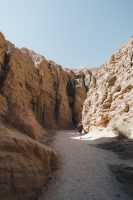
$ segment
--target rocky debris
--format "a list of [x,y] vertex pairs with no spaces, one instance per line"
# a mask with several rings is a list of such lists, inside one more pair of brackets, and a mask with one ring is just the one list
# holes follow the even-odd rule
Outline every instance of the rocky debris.
[[88,131],[94,127],[103,126],[107,126],[115,123],[120,119],[126,120],[129,125],[133,124],[133,100],[132,102],[133,96],[133,37],[127,43],[112,56],[110,60],[109,60],[103,65],[99,68],[91,71],[90,75],[87,79],[88,85],[87,83],[88,89],[87,98],[85,101],[83,108],[83,112],[82,119],[85,131]]
[[0,123],[0,199],[5,200],[9,200],[7,199],[14,200],[23,199],[27,200],[36,199],[40,194],[41,190],[51,176],[51,172],[56,169],[60,167],[60,161],[59,157],[55,151],[48,147],[47,147],[16,130],[10,127],[6,127]]

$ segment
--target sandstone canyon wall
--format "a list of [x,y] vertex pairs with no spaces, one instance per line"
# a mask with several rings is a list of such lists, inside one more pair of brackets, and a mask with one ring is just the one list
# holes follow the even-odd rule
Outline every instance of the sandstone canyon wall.
[[92,74],[92,77],[96,80],[94,85],[90,84],[86,99],[84,104],[83,111],[82,119],[85,130],[87,131],[91,130],[91,128],[100,126],[104,127],[108,126],[113,128],[117,123],[120,119],[122,123],[126,122],[131,128],[133,123],[133,37],[121,48],[103,65],[97,69],[91,70]]
[[133,37],[120,49],[103,65],[98,68],[77,70],[62,69],[62,67],[52,61],[48,61],[43,57],[25,48],[19,49],[15,48],[15,46],[8,41],[7,42],[2,34],[0,36],[0,103],[1,107],[0,112],[0,116],[4,116],[11,105],[16,105],[22,110],[30,110],[41,125],[47,128],[71,128],[82,119],[84,127],[87,131],[94,126],[105,126],[115,118],[122,118],[126,120],[132,121],[133,103],[132,99],[133,95],[133,49]]
[[43,186],[47,183],[52,171],[60,167],[60,157],[55,151],[45,145],[49,139],[49,135],[47,133],[46,128],[55,129],[64,128],[68,129],[73,128],[78,121],[81,120],[83,103],[86,97],[86,87],[84,81],[84,72],[74,72],[67,70],[63,70],[61,66],[52,61],[48,61],[43,57],[25,48],[19,49],[15,47],[12,43],[6,40],[2,33],[0,33],[0,194],[0,198],[3,200],[15,200],[22,199],[29,200],[36,199],[39,195]]
[[[81,118],[82,109],[83,103],[86,97],[86,91],[83,79],[85,77],[81,71],[77,74],[73,72],[73,73],[63,70],[61,66],[51,61],[48,61],[43,57],[34,53],[34,52],[24,48],[22,49],[18,49],[4,38],[2,34],[0,37],[1,44],[0,71],[0,87],[1,115],[3,115],[7,112],[7,108],[12,104],[16,105],[21,109],[25,110],[29,109],[32,110],[37,119],[41,125],[47,128],[72,128]],[[79,78],[81,80],[78,82]]]
[[76,70],[64,69],[59,65],[51,61],[46,60],[43,56],[39,55],[32,51],[25,48],[19,49],[15,47],[12,43],[6,40],[2,33],[0,33],[0,189],[3,200],[26,199],[35,199],[38,193],[49,178],[52,171],[60,166],[60,159],[56,152],[50,148],[46,147],[46,142],[49,138],[46,129],[69,129],[74,127],[81,119],[85,130],[88,131],[95,127],[99,127],[113,126],[120,119],[126,121],[129,125],[133,125],[133,38],[113,55],[110,60],[99,68]]

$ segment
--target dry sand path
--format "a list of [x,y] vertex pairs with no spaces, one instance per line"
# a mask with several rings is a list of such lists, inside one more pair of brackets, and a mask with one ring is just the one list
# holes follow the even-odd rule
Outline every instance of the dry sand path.
[[108,167],[108,164],[116,164],[120,163],[120,159],[114,153],[101,149],[97,148],[90,144],[96,144],[100,141],[96,140],[95,141],[81,140],[77,140],[70,138],[76,136],[76,132],[72,131],[63,131],[65,130],[56,132],[55,139],[53,145],[54,149],[61,154],[63,162],[62,168],[55,173],[54,173],[52,178],[49,184],[44,190],[43,197],[39,200],[131,200],[132,198],[127,195],[122,191],[121,187]]

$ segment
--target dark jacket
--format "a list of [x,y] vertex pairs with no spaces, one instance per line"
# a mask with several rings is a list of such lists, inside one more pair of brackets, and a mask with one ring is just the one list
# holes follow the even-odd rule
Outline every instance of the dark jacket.
[[82,132],[83,128],[83,126],[84,125],[80,124],[78,126],[78,131],[81,132]]

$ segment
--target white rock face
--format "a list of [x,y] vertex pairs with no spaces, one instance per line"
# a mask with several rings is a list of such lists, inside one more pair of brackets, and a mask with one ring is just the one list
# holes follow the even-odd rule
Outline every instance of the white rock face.
[[116,124],[116,129],[119,135],[120,136],[124,136],[126,138],[133,139],[133,128],[132,124],[130,124],[125,121],[121,119],[122,120],[118,120],[118,122]]
[[91,130],[91,128],[99,126],[106,127],[115,117],[115,121],[126,118],[127,123],[133,124],[133,37],[120,49],[103,65],[99,68],[91,71],[90,79],[87,74],[86,77],[88,89],[87,98],[85,101],[82,114],[82,118],[84,129],[87,131]]
[[34,51],[30,50],[29,51],[29,55],[31,58],[36,68],[38,68],[42,61],[46,59],[44,57],[40,55],[35,53]]
[[29,56],[33,62],[35,67],[38,68],[43,60],[46,60],[45,57],[39,54],[38,54],[31,50],[28,50],[27,48],[23,48],[20,50],[24,53],[28,53],[29,55]]

